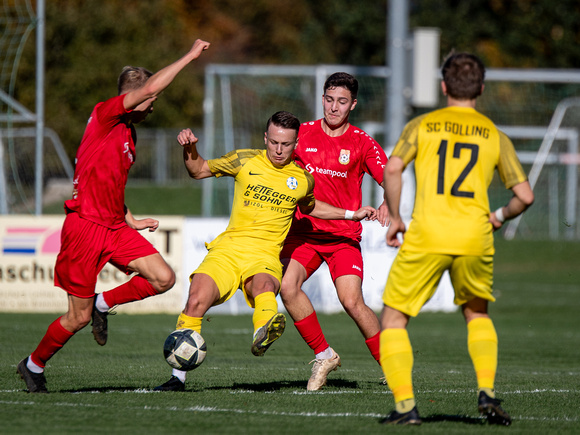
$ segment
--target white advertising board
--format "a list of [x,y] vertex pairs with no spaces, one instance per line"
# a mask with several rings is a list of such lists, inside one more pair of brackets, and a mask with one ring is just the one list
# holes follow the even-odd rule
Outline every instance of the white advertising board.
[[[0,265],[0,312],[65,312],[67,307],[66,292],[53,285],[55,260],[60,246],[60,233],[64,216],[1,216],[0,221],[1,260]],[[160,222],[160,228],[153,234],[147,231],[141,232],[158,250],[175,272],[177,280],[174,288],[164,294],[118,307],[118,312],[133,313],[167,313],[178,314],[183,308],[188,292],[190,273],[201,263],[207,252],[204,244],[211,241],[227,227],[228,218],[191,218],[171,216],[155,216]],[[381,227],[377,222],[364,222],[362,246],[364,265],[363,293],[367,304],[378,312],[382,307],[382,294],[391,265],[398,251],[385,245],[386,228]],[[317,311],[327,313],[342,312],[327,266],[324,264],[306,283],[304,288]],[[434,297],[423,310],[440,311],[454,311],[452,285],[445,274]],[[111,265],[106,265],[99,275],[96,291],[101,292],[118,286],[129,278]],[[251,312],[240,291],[236,296],[221,306],[213,307],[210,312],[235,314]],[[278,297],[279,306],[282,311],[283,305]]]

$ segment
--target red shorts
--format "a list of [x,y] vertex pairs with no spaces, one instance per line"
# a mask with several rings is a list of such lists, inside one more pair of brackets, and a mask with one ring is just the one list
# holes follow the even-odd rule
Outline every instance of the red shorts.
[[97,277],[107,261],[128,275],[132,272],[127,269],[128,264],[135,259],[158,253],[151,243],[138,233],[138,231],[126,226],[113,230],[82,218],[75,212],[71,212],[66,216],[61,233],[61,244],[60,251],[56,260],[54,281],[56,286],[60,287],[72,295],[83,298],[88,298],[94,296]]
[[322,262],[326,262],[329,268],[332,279],[335,281],[338,277],[346,275],[356,275],[363,279],[363,260],[360,245],[357,241],[350,239],[343,239],[339,242],[329,242],[325,243],[320,240],[293,236],[288,236],[285,241],[279,258],[282,260],[291,258],[300,263],[306,270],[308,278],[319,268]]

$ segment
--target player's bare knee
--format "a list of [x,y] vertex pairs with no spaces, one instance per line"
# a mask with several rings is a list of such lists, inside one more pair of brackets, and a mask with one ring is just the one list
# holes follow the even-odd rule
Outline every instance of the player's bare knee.
[[348,314],[352,317],[362,311],[366,307],[363,300],[359,298],[353,297],[348,297],[341,300],[343,307]]
[[169,267],[167,267],[157,276],[155,288],[159,293],[163,293],[167,291],[173,287],[175,283],[176,279],[174,271]]

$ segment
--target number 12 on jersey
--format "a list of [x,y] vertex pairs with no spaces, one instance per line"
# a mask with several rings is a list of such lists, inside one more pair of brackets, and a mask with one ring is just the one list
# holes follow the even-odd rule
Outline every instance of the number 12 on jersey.
[[[479,147],[477,144],[456,142],[453,148],[453,158],[460,158],[462,150],[470,153],[470,157],[469,161],[452,185],[450,194],[453,196],[470,198],[474,198],[474,192],[460,190],[461,185],[477,162],[479,153]],[[448,140],[442,140],[437,153],[439,156],[438,175],[437,186],[437,194],[443,195],[445,192],[445,181],[446,159],[448,144]]]

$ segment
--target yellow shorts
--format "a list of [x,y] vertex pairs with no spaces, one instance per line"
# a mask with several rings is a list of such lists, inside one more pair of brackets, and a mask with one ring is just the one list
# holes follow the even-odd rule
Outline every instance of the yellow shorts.
[[233,296],[238,289],[241,289],[249,306],[254,308],[253,298],[249,298],[244,285],[247,279],[259,273],[266,273],[271,275],[281,283],[282,275],[282,266],[278,254],[274,255],[249,249],[241,249],[223,244],[211,248],[199,267],[190,275],[190,282],[193,275],[199,273],[203,273],[209,275],[216,283],[220,293],[220,298],[214,305],[219,305],[225,302]]
[[444,271],[448,269],[455,293],[454,304],[461,305],[477,297],[493,302],[495,299],[492,295],[493,273],[493,255],[477,256],[457,256],[400,250],[392,266],[388,277],[383,296],[384,304],[399,311],[411,316],[416,316],[422,307],[434,294]]

